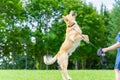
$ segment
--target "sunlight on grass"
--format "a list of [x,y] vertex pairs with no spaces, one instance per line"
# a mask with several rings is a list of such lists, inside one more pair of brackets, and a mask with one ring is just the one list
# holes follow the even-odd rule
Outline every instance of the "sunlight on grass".
[[[72,78],[72,80],[114,80],[115,79],[114,72],[113,70],[69,70],[69,73]],[[56,70],[52,71],[54,70],[51,70],[47,71],[41,71],[42,76],[41,74],[41,80],[49,80],[47,79],[52,80],[62,80],[61,76],[61,72],[59,71],[54,71]]]
[[[61,74],[60,70],[0,70],[0,80],[62,80]],[[72,78],[72,80],[113,80],[115,79],[114,72],[113,70],[69,70],[69,73]]]

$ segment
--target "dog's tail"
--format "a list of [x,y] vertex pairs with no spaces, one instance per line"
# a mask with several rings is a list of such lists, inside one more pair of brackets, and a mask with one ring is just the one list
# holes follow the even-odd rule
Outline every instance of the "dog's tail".
[[46,65],[50,65],[54,63],[57,59],[56,56],[52,57],[53,56],[46,56],[45,54],[44,58],[44,62]]

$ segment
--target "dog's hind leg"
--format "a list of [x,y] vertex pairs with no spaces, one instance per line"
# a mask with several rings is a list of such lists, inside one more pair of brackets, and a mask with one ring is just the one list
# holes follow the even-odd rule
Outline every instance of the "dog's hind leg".
[[66,78],[68,80],[72,80],[70,76],[68,75],[67,66],[66,64],[62,64],[61,66],[62,72],[62,76]]
[[72,80],[70,76],[69,77],[67,69],[68,63],[68,55],[66,58],[64,55],[64,59],[62,56],[62,61],[61,59],[59,63],[62,70],[62,76],[63,80]]
[[63,80],[67,80],[66,79],[63,73],[62,72],[62,76]]

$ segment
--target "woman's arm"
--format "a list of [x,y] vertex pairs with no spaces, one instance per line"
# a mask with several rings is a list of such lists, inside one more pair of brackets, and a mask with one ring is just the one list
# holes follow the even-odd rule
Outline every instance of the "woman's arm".
[[102,48],[103,53],[104,52],[108,52],[106,51],[117,49],[119,46],[120,48],[120,42],[115,43],[114,45],[104,48]]

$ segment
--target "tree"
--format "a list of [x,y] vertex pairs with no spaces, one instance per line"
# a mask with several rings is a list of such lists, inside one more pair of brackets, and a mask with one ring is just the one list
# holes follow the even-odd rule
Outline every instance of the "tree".
[[[119,27],[120,23],[119,22],[120,18],[119,20],[120,13],[119,15],[120,7],[120,0],[116,0],[116,3],[115,1],[114,7],[111,13],[111,23],[110,21],[112,33],[116,33],[112,35],[115,37],[116,35],[120,30],[120,25]],[[113,29],[113,27],[114,27],[114,28]]]
[[[115,0],[115,3],[110,15],[109,23],[108,27],[109,35],[108,33],[107,37],[109,41],[107,44],[107,46],[109,46],[115,43],[116,41],[116,36],[118,33],[119,31],[120,33],[120,22],[119,24],[120,18],[119,19],[120,15],[119,13],[120,11],[120,0]],[[108,56],[109,62],[108,60],[109,64],[109,68],[113,68],[114,66],[115,59],[116,55],[116,51],[110,51],[108,55],[109,57]]]
[[[14,58],[16,55],[17,54],[22,52],[23,50],[22,44],[21,43],[21,39],[22,37],[20,36],[21,32],[20,34],[21,29],[20,28],[17,24],[17,23],[20,24],[20,23],[25,16],[25,12],[23,8],[21,2],[20,4],[20,0],[1,0],[0,7],[0,35],[1,33],[0,38],[1,38],[0,43],[0,47],[2,55],[7,57],[8,59],[12,53],[13,61],[14,63]],[[15,4],[17,5],[14,5]]]
[[[62,15],[66,15],[72,10],[74,10],[77,14],[77,18],[76,20],[80,26],[83,32],[83,34],[88,34],[90,39],[90,42],[96,46],[97,47],[105,46],[103,45],[106,44],[106,37],[100,37],[104,35],[106,36],[106,27],[106,23],[108,20],[102,18],[106,17],[105,16],[101,14],[98,13],[94,7],[90,4],[88,5],[80,0],[33,0],[29,0],[27,3],[23,2],[23,3],[18,0],[2,0],[0,4],[0,34],[1,32],[0,38],[1,38],[0,42],[1,56],[7,57],[8,59],[8,63],[12,61],[13,63],[17,63],[12,66],[12,68],[21,68],[25,67],[27,69],[30,65],[28,59],[32,59],[34,63],[30,63],[35,66],[33,67],[36,69],[44,69],[47,67],[46,66],[43,62],[43,56],[47,54],[48,55],[55,55],[58,51],[65,37],[65,33],[66,25],[62,18]],[[76,68],[80,69],[81,68],[85,69],[86,68],[96,68],[101,67],[98,65],[99,59],[96,54],[96,49],[90,45],[83,42],[82,41],[80,46],[74,53],[70,58],[70,64],[69,68],[73,69],[76,65]],[[20,61],[25,61],[25,66],[24,65],[18,66]],[[52,66],[49,66],[49,69],[56,68],[57,68],[56,64]],[[9,59],[10,55],[12,57]],[[21,57],[21,59],[17,58]],[[31,39],[34,38],[34,40]],[[87,64],[90,63],[92,64]]]
[[[61,45],[64,40],[65,34],[65,24],[62,19],[62,15],[64,15],[68,14],[70,10],[73,10],[78,14],[77,19],[78,24],[80,25],[82,29],[84,34],[88,34],[90,38],[90,42],[91,42],[98,47],[99,47],[105,44],[106,37],[102,37],[100,36],[105,35],[106,28],[104,25],[104,21],[103,21],[101,16],[97,13],[96,9],[90,4],[91,5],[86,5],[88,4],[81,2],[83,1],[75,0],[65,0],[67,1],[61,0],[62,1],[54,0],[55,1],[51,0],[31,0],[31,4],[28,4],[26,7],[26,9],[28,13],[37,23],[36,29],[38,29],[37,32],[40,31],[42,35],[41,39],[42,39],[40,43],[37,44],[42,45],[43,45],[42,48],[39,47],[41,46],[36,46],[36,49],[41,49],[39,52],[40,52],[39,55],[42,56],[48,53],[46,52],[49,52],[49,54],[54,55],[55,55],[59,49]],[[90,59],[88,58],[90,58],[95,61],[97,59],[92,56],[95,56],[96,58],[96,51],[95,49],[90,46],[92,45],[87,45],[83,42],[82,41],[81,47],[76,51],[74,55],[72,55],[71,62],[71,63],[75,64],[75,62],[78,58],[78,61],[83,63],[84,64]],[[78,57],[79,53],[81,56],[82,57]],[[38,59],[39,60],[39,56],[36,56]],[[87,68],[84,66],[83,66],[83,68]],[[91,65],[95,65],[94,63]],[[78,51],[79,49],[80,51],[80,52]],[[88,64],[87,66],[89,66]]]

